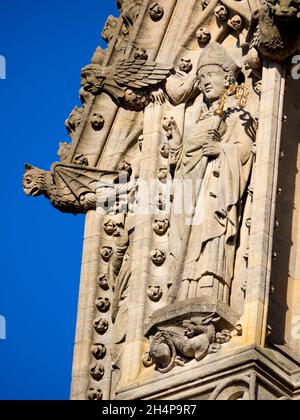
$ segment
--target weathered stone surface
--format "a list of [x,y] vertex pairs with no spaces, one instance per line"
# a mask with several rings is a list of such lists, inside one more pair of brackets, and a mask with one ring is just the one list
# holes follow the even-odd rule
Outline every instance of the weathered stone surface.
[[299,192],[298,108],[299,86],[289,75],[289,60],[299,47],[299,1],[163,0],[117,0],[120,17],[109,17],[101,35],[108,45],[106,51],[98,47],[90,63],[82,69],[80,95],[83,107],[75,107],[65,123],[72,142],[59,144],[60,163],[54,164],[48,172],[27,165],[22,185],[26,194],[32,196],[45,195],[54,207],[66,213],[87,213],[73,373],[72,399],[199,399],[220,400],[299,399],[299,295],[300,287],[298,198]]

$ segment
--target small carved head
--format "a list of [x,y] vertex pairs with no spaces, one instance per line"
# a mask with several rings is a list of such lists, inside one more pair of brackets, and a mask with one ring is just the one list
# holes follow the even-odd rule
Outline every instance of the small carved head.
[[211,33],[209,29],[205,27],[202,27],[197,30],[196,35],[197,38],[199,43],[203,45],[209,43],[211,39]]
[[216,7],[215,12],[214,12],[216,17],[221,21],[225,21],[227,19],[228,15],[228,11],[224,5],[220,5]]
[[102,390],[98,389],[90,388],[87,395],[88,396],[88,400],[101,401],[103,398],[103,394]]
[[163,293],[160,286],[150,286],[147,291],[147,294],[150,300],[154,302],[159,302],[163,295]]
[[193,68],[193,66],[191,60],[192,59],[181,58],[179,66],[179,70],[186,73],[190,73]]
[[162,121],[162,126],[163,128],[166,132],[168,140],[172,138],[174,125],[175,122],[173,117],[164,117]]
[[95,363],[91,365],[90,369],[90,373],[93,379],[97,381],[99,381],[103,378],[105,371],[103,366],[99,362],[95,362]]
[[101,335],[105,334],[108,329],[109,325],[107,320],[100,317],[95,320],[93,325],[97,333]]
[[164,15],[164,11],[163,7],[156,2],[154,2],[150,5],[149,10],[149,14],[152,20],[155,21],[159,21]]
[[93,113],[90,119],[91,124],[92,128],[96,131],[100,131],[103,129],[105,122],[104,118],[101,114],[95,113]]
[[81,85],[84,89],[85,91],[89,92],[94,95],[101,93],[104,84],[105,78],[106,80],[107,69],[105,70],[104,68],[97,64],[91,64],[83,68],[81,75]]
[[162,266],[164,263],[166,259],[166,255],[163,251],[155,249],[151,253],[151,258],[153,263],[157,266]]
[[96,306],[99,311],[103,313],[107,313],[110,308],[110,302],[108,298],[102,298],[100,297],[96,299]]
[[163,219],[165,220],[155,220],[153,225],[153,229],[156,234],[160,236],[162,236],[166,233],[168,229],[170,224],[168,219]]
[[168,159],[170,151],[170,147],[168,143],[163,143],[160,149],[160,152],[163,158]]
[[108,221],[104,223],[103,228],[104,226],[104,230],[107,235],[112,236],[115,232],[116,230],[116,226],[115,222],[111,219],[108,220]]
[[137,49],[134,54],[134,58],[137,60],[148,60],[148,53],[146,49],[142,48],[141,49]]
[[167,179],[169,171],[167,167],[162,167],[164,168],[160,168],[158,172],[158,177],[159,181],[162,181],[160,182],[165,183]]
[[113,32],[117,25],[117,23],[118,19],[115,17],[111,15],[112,16],[109,16],[106,22],[102,32],[102,37],[105,42],[109,43],[113,36]]
[[72,111],[69,116],[67,120],[65,121],[65,125],[67,129],[67,130],[70,134],[75,132],[81,122],[84,110],[83,108],[80,108],[76,106]]
[[26,195],[36,197],[47,193],[47,182],[46,178],[47,172],[40,169],[34,167],[29,164],[25,164],[25,173],[23,177],[23,189]]
[[110,259],[113,253],[113,248],[108,246],[104,246],[104,248],[103,246],[100,252],[101,256],[105,262],[108,262]]
[[243,21],[240,15],[235,15],[228,21],[228,25],[234,29],[235,30],[239,32],[243,29]]
[[101,289],[105,291],[109,290],[109,286],[108,282],[107,275],[105,275],[101,274],[98,279],[98,282]]
[[99,343],[95,343],[91,348],[91,351],[94,357],[98,360],[103,359],[106,355],[106,348],[103,344]]
[[76,165],[85,166],[89,166],[89,162],[86,156],[82,154],[79,154],[74,157],[74,162]]

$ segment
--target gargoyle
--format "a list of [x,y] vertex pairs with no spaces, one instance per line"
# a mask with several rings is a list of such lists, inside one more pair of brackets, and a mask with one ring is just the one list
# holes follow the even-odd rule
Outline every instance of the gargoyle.
[[231,335],[228,330],[217,333],[215,324],[220,320],[219,316],[213,313],[208,315],[198,316],[181,322],[176,325],[168,325],[159,327],[157,332],[151,340],[149,354],[156,367],[160,372],[165,373],[171,370],[176,365],[182,365],[187,361],[194,359],[200,361],[210,353],[217,352],[224,343],[230,341]]
[[141,111],[152,101],[151,94],[154,91],[162,87],[164,82],[171,74],[173,67],[166,65],[144,60],[126,59],[118,62],[114,65],[109,67],[103,67],[97,64],[90,64],[82,70],[81,79],[81,84],[84,89],[94,95],[98,95],[103,92],[107,93],[118,105],[130,110],[137,111]]
[[298,0],[268,0],[265,6],[264,6],[253,14],[247,39],[250,44],[250,48],[254,47],[258,49],[263,56],[268,59],[274,61],[283,61],[296,52],[299,45],[300,35],[299,18],[300,20],[300,4]]
[[23,188],[26,195],[35,197],[43,195],[50,200],[52,205],[62,212],[76,214],[85,213],[89,210],[101,207],[108,211],[117,205],[118,201],[128,194],[134,189],[134,181],[130,182],[128,174],[117,172],[101,171],[95,168],[80,165],[55,163],[52,167],[51,171],[45,171],[34,167],[28,164],[25,167],[25,173],[23,179]]

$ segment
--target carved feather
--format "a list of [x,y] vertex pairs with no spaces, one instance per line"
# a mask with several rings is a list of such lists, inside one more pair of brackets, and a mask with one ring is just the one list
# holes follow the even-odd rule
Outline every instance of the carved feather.
[[[82,72],[82,84],[84,89],[96,95],[105,92],[109,94],[113,100],[117,102],[119,106],[134,110],[142,110],[150,102],[149,98],[152,90],[164,82],[171,74],[173,67],[169,65],[138,59],[126,59],[118,62],[111,67],[103,68],[99,65],[93,64],[84,68]],[[134,99],[129,95],[132,93],[127,90],[132,90],[134,94]]]

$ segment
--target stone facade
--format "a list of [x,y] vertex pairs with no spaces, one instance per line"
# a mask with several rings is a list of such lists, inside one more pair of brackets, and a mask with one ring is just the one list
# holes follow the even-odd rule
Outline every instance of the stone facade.
[[291,58],[299,48],[300,5],[298,1],[262,0],[116,0],[121,16],[108,18],[101,37],[109,44],[106,51],[98,47],[89,65],[82,70],[80,95],[83,107],[73,109],[65,124],[72,142],[59,144],[59,161],[47,172],[27,164],[23,182],[25,194],[33,196],[43,195],[59,210],[65,213],[86,213],[86,221],[73,371],[72,399],[109,400],[154,399],[227,400],[300,399],[300,296],[298,175],[299,157],[298,120],[300,84],[290,76]]

